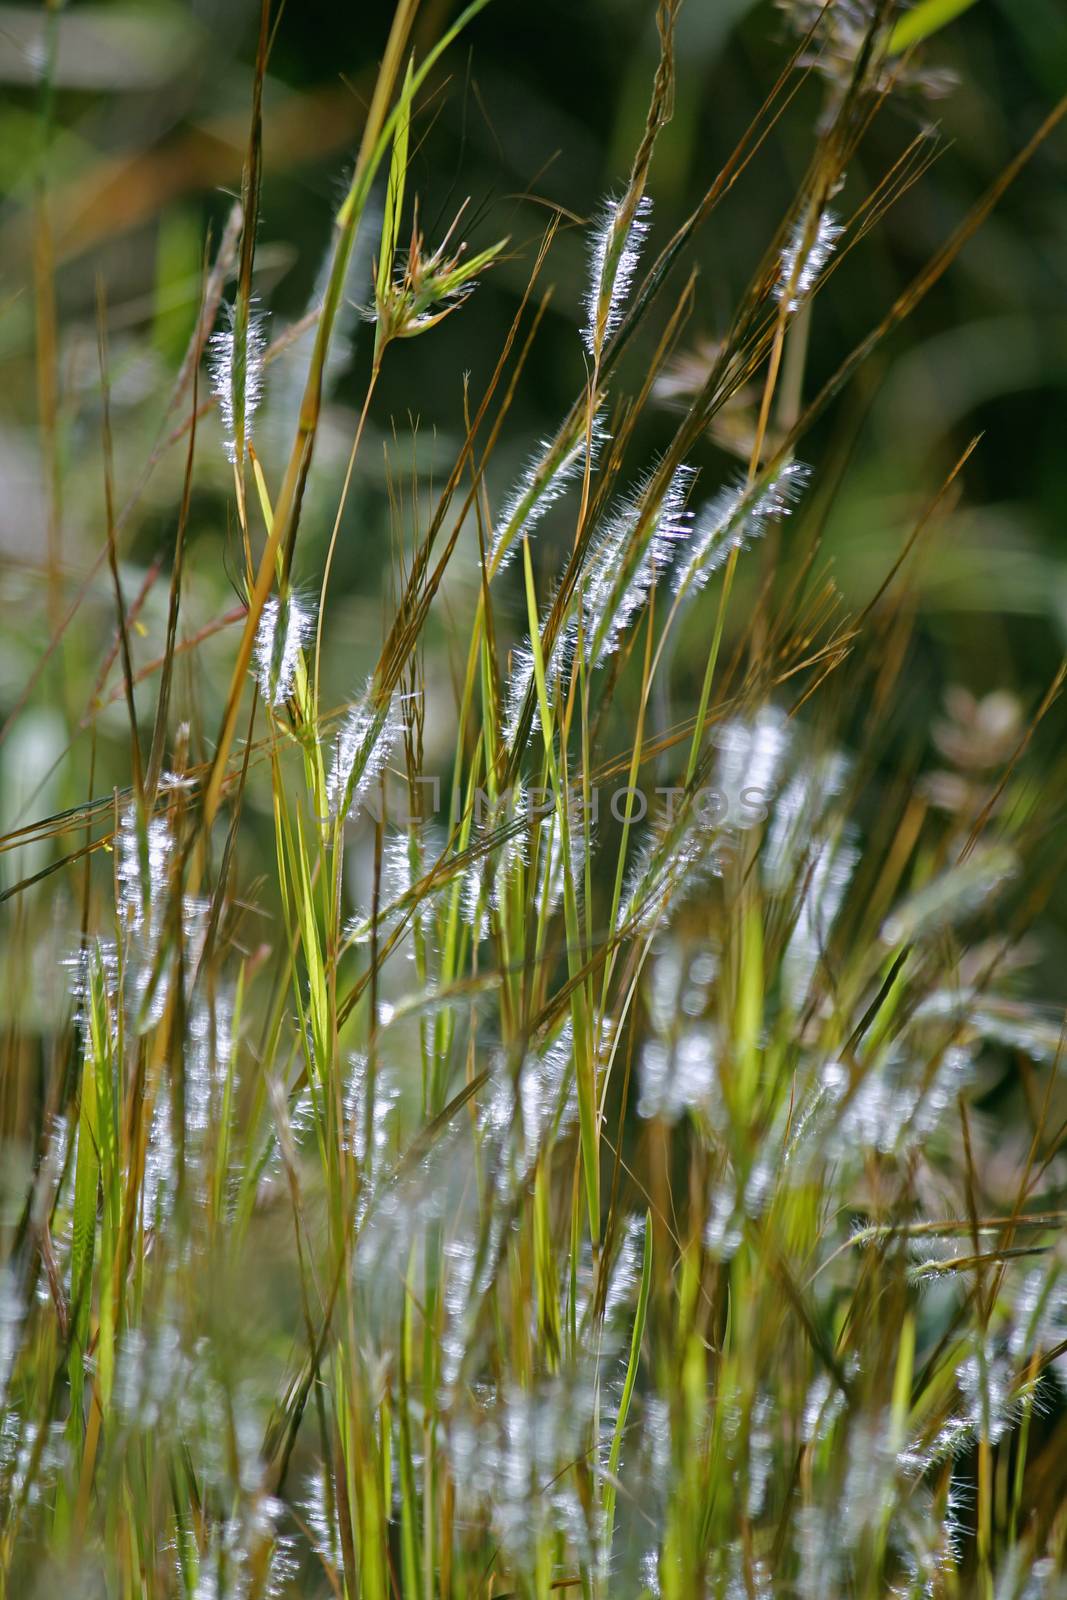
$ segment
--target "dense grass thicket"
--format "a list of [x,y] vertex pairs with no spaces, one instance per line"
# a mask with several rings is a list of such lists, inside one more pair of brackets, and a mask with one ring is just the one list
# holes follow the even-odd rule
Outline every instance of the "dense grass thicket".
[[[4,838],[0,1264],[0,1595],[388,1600],[894,1596],[1037,1600],[1067,1594],[1067,1282],[1062,990],[1042,953],[1064,847],[1057,672],[1026,695],[954,689],[936,717],[914,694],[916,578],[992,439],[970,441],[946,471],[900,485],[900,520],[864,604],[847,604],[823,547],[873,361],[942,280],[1067,110],[1048,98],[990,190],[974,194],[912,277],[889,283],[879,319],[844,350],[820,329],[890,212],[920,194],[940,151],[929,97],[970,92],[938,72],[939,29],[965,7],[940,0],[782,0],[764,16],[780,54],[754,122],[722,130],[694,211],[659,214],[655,152],[686,79],[675,0],[658,0],[658,56],[628,172],[579,219],[541,205],[506,239],[460,193],[440,215],[419,204],[415,161],[433,163],[434,109],[477,42],[485,0],[458,14],[399,0],[374,79],[351,105],[354,154],[305,316],[270,317],[270,274],[257,260],[271,53],[287,22],[264,0],[239,202],[198,248],[191,337],[161,300],[141,313],[157,356],[149,385],[101,274],[92,345],[62,358],[46,162],[34,202],[35,411],[47,493],[34,544],[43,641],[23,682],[4,690],[5,772],[22,774]],[[451,435],[421,429],[411,341],[455,351],[470,299],[501,273],[524,284],[498,345],[437,378],[452,410]],[[573,400],[546,437],[523,437],[524,396],[548,318],[568,321]],[[787,212],[769,210],[759,162],[797,93],[813,106]],[[762,236],[738,295],[714,288],[719,208],[742,200]],[[71,582],[62,558],[63,493],[93,496],[93,563]],[[583,302],[555,286],[554,253],[581,226],[589,237]],[[162,556],[136,567],[128,543],[149,493],[164,537]],[[226,530],[228,602],[209,563],[209,520]],[[339,416],[345,430],[341,473],[317,470]],[[52,114],[46,57],[39,114],[46,144]]]

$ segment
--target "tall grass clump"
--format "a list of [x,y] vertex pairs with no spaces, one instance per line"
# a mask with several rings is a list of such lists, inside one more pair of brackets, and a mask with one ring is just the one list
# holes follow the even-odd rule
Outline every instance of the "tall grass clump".
[[[1065,109],[1060,105],[853,346],[825,361],[823,316],[886,213],[923,180],[939,146],[925,123],[881,173],[867,160],[871,130],[932,87],[917,49],[952,7],[874,0],[779,4],[780,74],[688,216],[655,209],[656,153],[685,70],[674,0],[658,0],[659,59],[631,167],[606,200],[590,194],[585,296],[571,304],[573,403],[546,439],[523,442],[513,423],[568,226],[557,213],[537,241],[488,237],[467,209],[432,225],[414,193],[415,155],[444,66],[478,39],[478,0],[430,39],[399,0],[308,315],[280,327],[255,280],[267,66],[279,19],[265,0],[239,205],[205,253],[196,324],[141,476],[112,437],[106,292],[92,389],[103,497],[98,547],[112,610],[85,683],[63,664],[78,610],[57,608],[46,654],[24,694],[62,711],[71,803],[27,813],[7,834],[0,1301],[0,1592],[3,1596],[416,1597],[1043,1597],[1067,1593],[1062,1361],[1067,1350],[1059,1011],[1029,976],[1062,845],[1031,772],[1063,675],[1025,704],[956,691],[928,741],[910,700],[916,568],[966,486],[974,443],[941,479],[905,486],[915,503],[865,604],[847,607],[821,548],[840,469],[821,424],[937,283]],[[422,473],[375,424],[380,384],[402,380],[406,347],[461,325],[480,280],[522,269],[528,283],[493,361],[454,374],[455,451]],[[808,145],[787,213],[763,217],[764,243],[713,347],[693,333],[716,259],[716,223],[794,93],[819,85]],[[152,471],[177,459],[164,560],[139,593],[123,578],[123,534]],[[236,603],[210,626],[195,618],[201,485],[222,485]],[[322,504],[324,411],[345,361],[361,386],[332,503]],[[357,492],[386,438],[391,536],[371,546]],[[381,624],[354,625],[336,583],[352,561],[382,575]],[[982,1100],[1007,1077],[1023,1082],[1029,1117],[998,1129]],[[117,775],[99,754],[105,715],[126,751]],[[708,443],[728,417],[734,465]],[[513,446],[524,465],[509,484],[497,459]]]

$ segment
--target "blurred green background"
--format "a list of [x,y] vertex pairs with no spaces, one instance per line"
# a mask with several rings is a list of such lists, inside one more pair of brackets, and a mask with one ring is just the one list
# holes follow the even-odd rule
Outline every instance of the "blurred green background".
[[[107,298],[117,505],[125,508],[166,421],[167,398],[193,325],[206,237],[218,238],[240,185],[259,15],[251,2],[0,7],[1,149],[6,193],[0,224],[0,463],[2,807],[6,827],[84,799],[90,758],[83,728],[72,761],[60,758],[84,716],[113,634],[113,600],[103,564],[103,479],[96,325],[98,282]],[[924,737],[948,685],[1015,691],[1032,707],[1067,643],[1064,410],[1067,387],[1067,130],[1060,127],[917,313],[897,330],[805,442],[818,484],[839,477],[824,542],[846,604],[859,607],[886,573],[916,515],[970,439],[982,432],[958,506],[943,521],[913,576],[917,629],[907,710]],[[340,701],[360,684],[376,657],[397,536],[447,471],[462,433],[464,373],[478,396],[495,363],[546,225],[557,212],[563,221],[540,282],[554,293],[488,477],[497,504],[536,442],[553,428],[585,378],[579,324],[590,216],[625,175],[642,123],[658,48],[651,0],[550,0],[535,8],[497,0],[474,21],[420,100],[411,182],[430,246],[469,196],[461,232],[473,248],[509,234],[512,248],[460,313],[431,334],[390,351],[344,520],[326,633],[325,686]],[[1067,84],[1067,13],[1057,0],[980,0],[927,44],[923,64],[955,84],[939,97],[895,96],[869,133],[839,207],[847,215],[924,127],[938,146],[935,164],[846,259],[816,306],[807,391],[863,336],[1029,136]],[[289,0],[279,23],[264,100],[265,161],[255,288],[273,338],[310,304],[392,7]],[[681,12],[676,113],[655,154],[652,250],[662,245],[727,157],[795,47],[788,16],[766,0],[690,0]],[[684,349],[717,338],[793,197],[814,140],[826,89],[815,75],[803,84],[762,150],[695,242],[696,291]],[[183,630],[191,636],[236,606],[232,479],[214,416],[199,432]],[[316,589],[369,361],[371,339],[354,303],[345,319],[352,346],[331,396],[301,533],[296,577]],[[121,530],[124,585],[134,597],[157,560],[163,569],[138,613],[137,665],[159,653],[184,449],[167,450]],[[41,442],[34,257],[54,252],[58,333],[55,465]],[[272,367],[254,437],[270,484],[279,481],[303,372],[300,345]],[[215,726],[233,639],[222,629],[189,658],[177,692],[197,748]],[[99,715],[94,791],[126,781],[124,707],[113,698]],[[444,586],[441,616],[460,624],[477,591],[476,540],[471,527]],[[433,715],[433,696],[450,694],[444,628],[441,661],[429,664],[428,754],[446,762],[450,717]],[[676,417],[652,407],[635,437],[634,474],[669,437]],[[736,461],[712,439],[698,461],[701,498],[736,472]],[[671,296],[626,357],[621,390],[634,393]],[[562,511],[537,540],[542,582],[555,570],[569,531]],[[453,8],[430,0],[419,13],[417,51],[437,37]],[[49,638],[87,581],[79,615],[26,695]],[[372,228],[362,238],[351,299],[369,300]],[[45,846],[8,858],[7,883],[48,859]],[[525,626],[517,580],[512,590],[516,634]],[[48,572],[49,519],[59,572]],[[51,59],[52,94],[42,88],[42,64]]]

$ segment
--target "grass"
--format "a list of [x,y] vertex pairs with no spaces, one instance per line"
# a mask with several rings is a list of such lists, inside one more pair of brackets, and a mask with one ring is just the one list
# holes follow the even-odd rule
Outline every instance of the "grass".
[[[124,510],[116,489],[106,295],[100,295],[97,396],[114,644],[95,650],[92,692],[57,667],[79,609],[52,593],[52,639],[24,696],[53,697],[84,799],[10,831],[2,1118],[10,1157],[0,1235],[0,1591],[3,1595],[465,1597],[1050,1596],[1064,1592],[1063,1403],[1057,1371],[1067,1349],[1059,1010],[1036,1000],[1024,963],[1063,858],[1054,804],[1031,776],[1064,673],[1030,704],[956,695],[935,732],[940,768],[907,721],[915,571],[964,487],[976,440],[925,498],[866,608],[848,614],[820,551],[834,464],[797,456],[837,397],[944,274],[1067,107],[1061,103],[854,350],[816,383],[807,374],[838,267],[925,172],[936,150],[925,132],[876,181],[858,176],[868,130],[919,72],[909,46],[962,6],[791,8],[801,33],[758,117],[666,242],[652,228],[656,142],[671,115],[676,73],[673,0],[658,4],[660,59],[629,177],[599,214],[575,352],[574,403],[507,495],[491,471],[539,336],[560,217],[533,250],[528,287],[485,387],[455,379],[462,439],[441,487],[390,469],[393,527],[381,645],[360,693],[332,704],[321,657],[343,614],[330,588],[335,555],[361,533],[348,508],[380,379],[405,339],[428,339],[520,245],[424,238],[410,178],[421,95],[484,1],[413,53],[414,4],[399,0],[318,295],[304,323],[269,340],[254,293],[265,76],[276,19],[264,2],[240,209],[205,260],[200,313],[149,459]],[[714,349],[682,365],[694,303],[693,250],[794,92],[817,68],[829,75],[804,174]],[[309,475],[352,299],[376,324],[342,492],[321,563],[304,578]],[[238,609],[187,627],[197,477],[226,444]],[[167,563],[135,594],[123,577],[123,526],[160,460],[184,452]],[[39,383],[46,454],[58,457],[50,267],[39,254]],[[289,367],[288,454],[258,441],[256,403]],[[99,722],[123,707],[128,765],[112,791],[96,781]],[[689,372],[663,451],[639,460],[639,422]],[[981,1102],[1006,1083],[1024,1104],[1000,1145]],[[707,433],[733,416],[736,471],[708,465]],[[447,598],[451,571],[475,547],[479,564],[463,610]],[[71,930],[62,984],[51,982],[56,922]],[[139,659],[154,584],[159,652]]]

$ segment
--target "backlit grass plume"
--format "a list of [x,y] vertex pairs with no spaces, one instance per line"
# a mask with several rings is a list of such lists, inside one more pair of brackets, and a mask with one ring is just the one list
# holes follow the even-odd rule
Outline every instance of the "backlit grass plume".
[[[202,262],[166,145],[132,162],[122,209],[97,170],[98,107],[11,198],[7,244],[33,240],[33,280],[7,304],[9,339],[36,387],[16,496],[12,669],[0,674],[5,791],[0,1061],[0,1600],[70,1594],[158,1600],[831,1600],[1050,1600],[1067,1592],[1063,1444],[1067,1309],[1064,1015],[1056,930],[1062,862],[1060,695],[1066,677],[1037,646],[1012,684],[1024,540],[1002,572],[1014,627],[987,631],[976,577],[994,549],[988,521],[964,514],[998,445],[923,446],[877,456],[902,407],[885,354],[924,300],[923,370],[940,371],[935,288],[1064,107],[944,240],[931,201],[900,262],[891,210],[928,179],[929,140],[895,112],[944,5],[760,3],[734,19],[654,4],[658,53],[628,175],[595,224],[583,304],[573,263],[599,182],[588,161],[567,165],[575,212],[556,204],[553,167],[524,173],[526,101],[482,95],[483,0],[457,13],[400,0],[384,40],[372,25],[336,95],[284,88],[290,9],[261,6],[239,218]],[[119,218],[134,258],[151,232],[159,303],[129,297],[110,316],[100,294],[99,374],[68,388],[86,337],[73,266],[87,236]],[[351,122],[354,160],[323,237],[273,238],[287,168]],[[689,53],[696,35],[739,27],[759,111],[744,127],[740,83],[714,103]],[[971,639],[975,683],[928,699],[956,629]],[[42,116],[46,134],[79,77],[63,31]],[[235,144],[197,129],[185,142],[221,185]],[[201,451],[209,412],[218,411],[236,473]],[[877,300],[836,301],[847,257]],[[212,333],[236,276],[244,330]],[[645,57],[627,65],[623,133]],[[251,432],[268,370],[271,426]],[[205,127],[217,77],[196,80]]]

